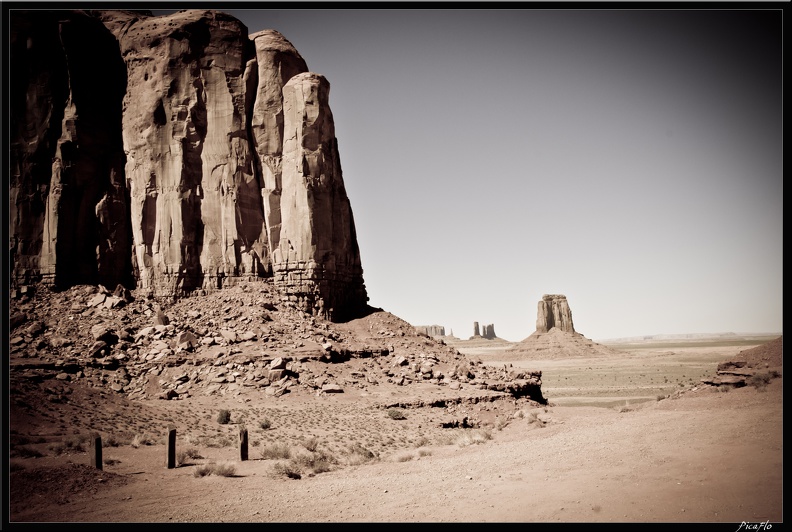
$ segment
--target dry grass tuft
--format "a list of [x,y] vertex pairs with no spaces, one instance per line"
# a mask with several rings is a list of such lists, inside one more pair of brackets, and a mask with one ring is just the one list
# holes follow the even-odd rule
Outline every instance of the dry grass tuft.
[[189,464],[194,459],[199,459],[203,458],[199,452],[196,448],[189,448],[179,452],[177,456],[177,464],[180,466]]
[[346,449],[345,463],[349,465],[358,465],[379,460],[379,455],[358,443],[355,443],[348,446]]
[[284,476],[291,479],[301,479],[301,471],[290,461],[286,462],[277,462],[273,467],[273,473],[277,476]]
[[147,446],[155,444],[155,440],[149,435],[145,433],[137,433],[133,438],[130,444],[133,448],[139,448],[142,444]]
[[469,430],[461,434],[455,442],[457,446],[462,447],[477,444],[481,444],[492,439],[492,435],[490,429],[476,429],[474,430]]
[[236,471],[236,467],[233,463],[227,462],[221,463],[210,463],[197,467],[193,472],[194,477],[201,477],[208,476],[213,474],[218,476],[231,477],[235,475]]
[[390,408],[386,413],[389,418],[396,420],[401,420],[406,419],[406,415],[402,409],[394,408]]
[[273,443],[262,447],[259,451],[260,457],[263,459],[287,459],[291,458],[292,454],[291,448],[287,445],[283,443]]

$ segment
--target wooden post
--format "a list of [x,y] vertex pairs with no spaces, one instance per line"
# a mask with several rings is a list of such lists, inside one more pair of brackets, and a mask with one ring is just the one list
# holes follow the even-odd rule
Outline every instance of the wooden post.
[[91,458],[91,466],[101,470],[103,469],[102,449],[101,436],[95,433],[92,436],[90,444],[91,448],[90,450]]
[[243,424],[239,429],[239,438],[240,460],[243,461],[248,460],[248,431]]
[[171,428],[168,433],[167,454],[167,468],[171,469],[176,467],[176,428]]

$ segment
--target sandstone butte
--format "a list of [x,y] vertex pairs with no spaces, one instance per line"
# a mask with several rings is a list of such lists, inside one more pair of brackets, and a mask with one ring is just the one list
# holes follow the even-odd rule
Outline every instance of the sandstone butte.
[[538,303],[537,312],[536,330],[529,336],[503,352],[499,357],[504,360],[533,359],[565,359],[607,356],[619,356],[617,351],[604,345],[596,343],[575,331],[573,323],[571,310],[566,296],[558,294],[545,294]]
[[270,29],[249,35],[246,26],[230,15],[215,10],[187,10],[161,17],[145,11],[93,11],[23,10],[10,13],[10,249],[12,287],[40,283],[63,287],[89,283],[141,289],[156,297],[215,290],[245,280],[270,277],[283,295],[304,311],[336,321],[356,316],[368,306],[351,206],[344,185],[326,78],[309,70],[296,48],[279,32]]

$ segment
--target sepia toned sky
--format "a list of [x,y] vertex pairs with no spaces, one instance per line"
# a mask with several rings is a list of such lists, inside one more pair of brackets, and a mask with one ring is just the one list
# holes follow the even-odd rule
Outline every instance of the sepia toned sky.
[[535,331],[538,302],[544,294],[564,294],[568,299],[576,331],[593,340],[660,334],[782,332],[782,101],[781,10],[688,9],[672,3],[665,9],[540,9],[517,3],[514,9],[463,8],[370,10],[345,8],[233,9],[217,6],[240,19],[252,33],[264,29],[277,29],[297,48],[311,70],[327,77],[345,184],[352,206],[370,303],[417,325],[438,324],[461,339],[473,335],[473,322],[492,324],[498,337],[518,342]]

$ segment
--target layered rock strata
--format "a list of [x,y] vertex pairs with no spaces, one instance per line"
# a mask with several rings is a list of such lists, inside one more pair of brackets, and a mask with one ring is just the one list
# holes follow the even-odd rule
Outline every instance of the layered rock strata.
[[343,182],[329,98],[329,83],[320,75],[308,72],[306,63],[290,43],[274,29],[248,36],[247,28],[235,18],[217,11],[188,10],[161,17],[135,11],[16,11],[11,14],[12,140],[10,189],[12,281],[16,286],[40,281],[64,287],[81,283],[136,286],[159,296],[177,296],[199,289],[213,290],[243,279],[273,277],[284,297],[303,310],[332,319],[344,319],[365,310],[367,300],[351,208]]

